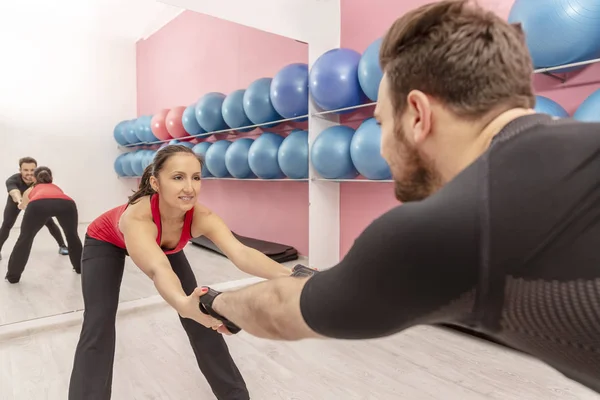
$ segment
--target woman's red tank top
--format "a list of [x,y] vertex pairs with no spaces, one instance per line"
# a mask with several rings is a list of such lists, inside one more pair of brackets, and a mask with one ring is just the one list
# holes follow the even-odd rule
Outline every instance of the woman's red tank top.
[[[97,218],[88,226],[87,235],[95,239],[107,242],[121,248],[126,249],[124,237],[118,226],[120,218],[123,213],[129,204],[125,204],[114,208],[104,213]],[[180,239],[177,245],[174,249],[164,250],[165,254],[172,254],[181,251],[187,244],[192,237],[191,230],[194,212],[194,207],[185,214],[183,227]],[[158,229],[157,243],[160,247],[162,233],[159,206],[159,195],[153,194],[150,199],[152,218]]]
[[73,201],[71,197],[67,196],[59,187],[54,184],[50,183],[45,183],[41,184],[37,184],[33,187],[28,196],[29,198],[29,202],[45,199],[61,199]]

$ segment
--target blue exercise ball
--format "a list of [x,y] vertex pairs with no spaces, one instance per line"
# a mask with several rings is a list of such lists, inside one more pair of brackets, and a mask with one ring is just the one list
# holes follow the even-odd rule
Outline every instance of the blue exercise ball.
[[242,138],[241,139],[235,140],[228,148],[225,155],[225,160],[226,168],[233,177],[240,179],[251,178],[255,177],[249,165],[248,158],[249,150],[254,141],[252,138]]
[[156,151],[152,150],[144,150],[143,164],[144,170],[149,166],[151,165],[154,159],[154,157],[156,153]]
[[390,179],[392,175],[389,166],[385,160],[381,155],[381,129],[377,122],[374,118],[368,118],[357,129],[352,138],[350,148],[350,154],[353,164],[359,173],[368,179],[375,180],[379,180]]
[[129,142],[126,137],[125,134],[125,126],[127,121],[120,121],[115,127],[113,131],[113,136],[115,140],[119,145],[124,146],[128,144],[129,144]]
[[207,132],[211,132],[228,129],[229,128],[225,122],[222,115],[222,105],[226,96],[222,93],[214,92],[210,92],[201,97],[196,104],[195,107],[196,118],[201,128]]
[[600,122],[600,90],[596,90],[581,103],[575,112],[573,116],[574,119],[579,121],[586,122]]
[[144,120],[142,116],[141,116],[134,120],[133,127],[136,138],[137,138],[136,143],[141,143],[145,142],[144,130],[143,123],[144,125]]
[[[308,65],[304,63],[293,63],[282,68],[274,77],[271,83],[270,90],[270,98],[276,112],[284,118],[293,118],[306,115],[308,114],[309,101],[308,74]],[[296,121],[304,121],[308,118],[301,118]]]
[[135,144],[139,143],[139,140],[136,134],[136,129],[135,122],[136,124],[136,119],[125,121],[123,133],[125,137],[129,144]]
[[257,177],[264,179],[276,179],[285,177],[280,167],[278,161],[278,154],[279,148],[284,138],[274,133],[266,132],[255,139],[249,151],[248,160],[251,169]]
[[284,139],[279,148],[278,155],[278,163],[283,173],[290,179],[304,179],[308,178],[309,166],[309,157],[308,132],[301,130],[294,130]]
[[225,140],[216,141],[207,149],[205,157],[206,166],[212,175],[218,178],[224,178],[230,176],[225,163],[225,155],[227,150],[232,143],[231,141]]
[[358,65],[358,79],[362,90],[367,97],[372,101],[377,101],[378,95],[379,87],[383,74],[379,61],[379,54],[382,41],[381,37],[370,44],[362,55]]
[[133,152],[127,152],[122,159],[121,164],[122,168],[125,173],[125,175],[129,177],[133,177],[136,176],[134,171],[132,167],[132,161],[134,154]]
[[115,159],[114,164],[114,169],[117,174],[119,177],[123,177],[127,176],[127,175],[123,167],[123,160],[126,154],[127,153],[122,153],[124,154],[121,154]]
[[144,154],[143,150],[137,150],[132,153],[132,155],[130,159],[130,164],[135,176],[137,177],[141,177],[144,171],[143,163],[144,159]]
[[537,113],[542,113],[557,117],[564,118],[569,117],[568,112],[559,104],[553,100],[544,96],[536,95],[536,103],[534,109]]
[[[261,124],[276,121],[282,119],[273,106],[271,102],[270,95],[271,78],[260,78],[251,83],[243,95],[243,108],[248,118],[255,124]],[[272,127],[278,124],[268,124],[263,127]]]
[[158,141],[158,137],[157,139],[152,132],[151,128],[151,124],[152,116],[150,115],[142,115],[137,119],[136,124],[136,135],[140,142],[144,142],[149,143]]
[[194,105],[187,106],[182,115],[182,125],[184,129],[190,136],[194,136],[199,135],[206,132],[202,128],[198,122],[196,115],[196,104],[192,104]]
[[[513,4],[508,17],[509,23],[520,23],[524,30],[526,43],[536,68],[558,66],[593,59],[600,57],[600,2],[596,0],[545,0],[541,1],[523,0],[516,0]],[[580,67],[570,68],[575,69]]]
[[213,176],[208,169],[206,165],[206,153],[208,149],[211,145],[213,143],[209,142],[202,142],[197,144],[192,148],[193,152],[201,158],[203,166],[202,167],[202,177],[209,177]]
[[351,179],[356,177],[358,173],[352,161],[350,150],[352,140],[355,130],[349,127],[341,125],[336,125],[326,129],[319,134],[313,144],[310,151],[311,162],[320,176],[326,179]]
[[358,78],[358,65],[361,58],[361,54],[351,49],[341,48],[330,50],[320,56],[313,65],[309,74],[309,89],[316,105],[322,109],[329,111],[358,105],[362,103],[364,96]]
[[189,142],[182,141],[175,139],[173,139],[168,142],[168,145],[181,145],[192,149],[194,146],[195,145]]
[[228,126],[235,129],[240,132],[249,132],[255,128],[237,129],[255,124],[249,119],[244,110],[244,99],[245,89],[240,89],[234,91],[227,95],[222,105],[222,113],[224,120]]

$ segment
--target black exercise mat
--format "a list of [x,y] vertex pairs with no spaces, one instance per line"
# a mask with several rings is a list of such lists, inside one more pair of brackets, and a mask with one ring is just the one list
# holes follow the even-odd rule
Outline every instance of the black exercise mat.
[[[246,246],[256,249],[274,260],[278,262],[292,261],[298,259],[298,254],[296,249],[291,246],[281,244],[243,236],[232,232],[235,237]],[[204,236],[199,236],[201,237],[191,239],[190,242],[195,245],[206,248],[224,256],[221,250],[209,239]]]

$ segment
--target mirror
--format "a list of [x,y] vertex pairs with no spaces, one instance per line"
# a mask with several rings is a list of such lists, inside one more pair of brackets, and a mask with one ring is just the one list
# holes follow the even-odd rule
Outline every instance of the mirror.
[[[0,164],[3,179],[20,179],[19,159],[28,156],[35,158],[37,165],[51,167],[55,184],[76,201],[79,215],[78,234],[83,243],[88,225],[105,211],[125,203],[139,182],[139,174],[115,174],[115,161],[119,155],[142,151],[152,152],[174,140],[191,146],[259,139],[266,131],[264,151],[269,151],[269,139],[281,140],[294,130],[307,132],[307,121],[300,119],[272,124],[285,118],[261,102],[269,99],[269,89],[272,78],[287,65],[308,63],[307,44],[199,13],[174,9],[172,20],[139,41],[131,32],[88,31],[74,36],[82,27],[65,26],[61,29],[40,24],[39,29],[46,28],[44,38],[39,39],[39,32],[27,32],[17,26],[11,27],[20,40],[0,39],[2,43],[21,57],[21,66],[10,66],[12,98],[3,98],[2,105],[8,117],[1,131],[5,137]],[[292,182],[284,175],[276,179],[237,179],[229,174],[223,179],[210,174],[203,179],[199,200],[219,215],[241,240],[262,251],[273,252],[272,245],[285,245],[301,255],[283,263],[291,267],[297,263],[307,264],[308,238],[308,187],[305,177]],[[59,243],[66,239],[63,228],[56,239],[45,225],[36,235],[20,283],[5,283],[0,293],[0,327],[73,313],[79,321],[83,305],[80,276],[73,271],[68,255],[59,254]],[[254,277],[238,269],[205,241],[199,244],[190,243],[184,248],[199,284],[232,287],[256,281]],[[196,103],[201,100],[209,104],[211,92],[229,98],[228,122],[238,128],[264,121],[271,124],[212,135],[205,133],[231,128],[205,118],[204,129],[196,129],[183,121],[185,109],[190,109],[197,125]],[[127,256],[119,299],[120,303],[163,302],[151,280]],[[1,250],[2,274],[6,273],[12,250],[20,234],[24,212],[20,211]],[[178,127],[169,126],[168,138],[161,141],[151,132],[150,121],[164,110],[172,112],[162,122],[178,120]],[[132,139],[119,146],[114,136],[119,121],[131,121]],[[244,120],[239,112],[246,90],[251,87],[255,90],[245,97],[254,105],[252,118]],[[157,143],[140,145],[135,128],[144,124]],[[15,216],[18,210],[12,198],[6,198],[6,215]],[[151,8],[165,5],[147,3],[147,25],[153,21]],[[27,53],[22,50],[34,37],[38,46]],[[56,99],[48,99],[48,93],[55,93]],[[258,244],[254,238],[268,242]]]

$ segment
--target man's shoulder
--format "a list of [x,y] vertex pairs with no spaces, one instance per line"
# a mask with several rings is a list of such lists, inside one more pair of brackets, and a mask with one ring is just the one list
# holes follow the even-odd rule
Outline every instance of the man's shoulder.
[[16,173],[8,177],[7,181],[13,181],[17,182],[19,181],[21,176],[20,173]]

